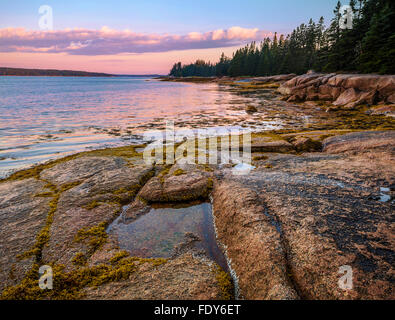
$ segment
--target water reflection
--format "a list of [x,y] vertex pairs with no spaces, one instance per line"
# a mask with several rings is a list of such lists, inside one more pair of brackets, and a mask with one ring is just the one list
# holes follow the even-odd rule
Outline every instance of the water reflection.
[[135,137],[145,131],[153,129],[163,129],[166,119],[174,120],[176,126],[194,128],[237,125],[241,127],[254,127],[258,124],[265,128],[273,129],[282,122],[265,120],[263,116],[249,115],[244,111],[246,105],[258,103],[256,94],[239,95],[216,84],[194,84],[156,81],[143,78],[90,78],[68,77],[4,77],[0,78],[0,176],[4,176],[12,170],[17,169],[50,159],[92,148],[124,145],[132,142]]
[[146,214],[140,217],[135,221],[129,224],[123,223],[122,215],[110,225],[108,229],[109,233],[116,235],[121,249],[128,250],[133,256],[148,257],[171,257],[175,252],[176,248],[185,243],[187,232],[197,236],[200,240],[195,243],[195,247],[204,251],[208,257],[215,261],[225,270],[227,270],[227,264],[224,256],[216,241],[210,203],[197,204],[187,207],[182,205],[167,207],[158,206],[153,208]]

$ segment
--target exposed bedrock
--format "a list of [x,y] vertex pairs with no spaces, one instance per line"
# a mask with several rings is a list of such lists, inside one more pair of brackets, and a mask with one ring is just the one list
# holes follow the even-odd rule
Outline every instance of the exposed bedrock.
[[357,132],[344,135],[336,136],[328,138],[323,141],[323,151],[329,153],[356,152],[361,152],[365,150],[372,151],[376,150],[381,151],[389,155],[395,155],[395,131],[368,131],[366,132]]
[[46,183],[33,179],[19,181],[13,181],[6,184],[0,184],[0,285],[0,290],[9,285],[13,285],[20,281],[24,275],[32,266],[34,259],[32,258],[21,260],[16,257],[28,248],[34,243],[36,235],[45,224],[47,215],[49,199],[43,198],[35,197],[42,189]]
[[[223,274],[219,272],[212,260],[189,251],[170,259],[142,259],[128,256],[119,248],[117,238],[106,232],[106,228],[120,213],[123,204],[132,202],[138,192],[154,174],[154,167],[131,163],[130,159],[112,156],[99,157],[87,156],[66,161],[45,168],[32,178],[0,182],[0,297],[4,299],[44,299],[53,297],[65,299],[85,298],[92,299],[224,299]],[[55,290],[53,296],[45,297],[37,285],[38,273],[31,273],[36,263],[40,265],[49,264],[64,269],[53,276],[57,286],[59,277],[69,278],[70,283],[75,282],[76,286],[68,287],[64,282],[65,291],[59,292]],[[197,171],[182,170],[179,166],[164,174],[164,181],[175,181],[169,191],[179,188],[182,180],[184,189],[170,195],[186,193],[190,187],[194,190],[191,194],[199,196],[206,192],[209,184],[205,173],[199,177],[203,181],[198,189],[193,187],[197,183]],[[138,208],[132,206],[130,214],[138,216]]]
[[144,265],[127,280],[105,284],[97,288],[87,288],[85,299],[94,300],[108,299],[111,300],[150,300],[154,299],[165,300],[219,300],[223,298],[214,273],[211,261],[204,257],[197,257],[188,252],[159,266],[153,266],[149,264]]
[[68,267],[72,267],[72,257],[79,252],[86,253],[89,249],[86,243],[74,241],[79,230],[93,228],[104,222],[106,226],[119,212],[121,203],[131,201],[151,172],[153,167],[138,166],[130,167],[127,161],[121,158],[109,157],[84,157],[59,164],[52,168],[44,170],[39,176],[57,185],[63,185],[67,183],[76,183],[73,187],[61,193],[57,206],[57,210],[52,223],[49,240],[43,251],[43,261],[50,261],[64,264]]
[[[394,287],[395,229],[393,203],[380,201],[380,187],[393,188],[395,174],[393,165],[395,140],[392,132],[354,133],[324,140],[325,153],[313,153],[301,155],[281,154],[269,156],[270,168],[259,167],[248,175],[236,177],[225,171],[217,174],[213,191],[214,211],[219,239],[227,248],[227,252],[237,276],[240,288],[240,297],[248,299],[286,299],[299,297],[303,299],[395,299]],[[339,268],[343,266],[350,266],[353,272],[352,289],[344,290],[338,284],[340,277]]]
[[[395,232],[394,205],[395,168],[394,164],[395,138],[393,131],[370,131],[350,133],[322,138],[318,146],[315,136],[322,136],[324,132],[313,132],[309,135],[286,136],[286,141],[275,136],[255,135],[252,140],[255,146],[254,169],[247,175],[232,175],[232,166],[176,165],[165,167],[145,166],[131,158],[112,156],[84,156],[64,160],[41,168],[28,170],[0,183],[0,287],[2,298],[21,299],[54,298],[80,298],[80,292],[90,299],[216,299],[226,297],[224,288],[230,288],[211,260],[185,247],[178,255],[167,259],[145,259],[127,256],[118,246],[117,239],[105,229],[120,213],[124,204],[130,204],[122,216],[132,222],[148,212],[150,202],[185,201],[206,198],[212,189],[213,211],[219,240],[225,247],[238,281],[240,298],[251,299],[394,299]],[[34,290],[37,273],[30,276],[25,273],[34,269],[35,264],[64,265],[64,271],[55,273],[57,277],[71,278],[77,284],[85,280],[76,292],[65,283],[66,297],[61,290],[58,296],[42,296],[40,289]],[[350,266],[352,270],[352,289],[345,290],[338,285],[341,266]]]
[[238,276],[238,282],[240,289],[240,297],[246,299],[297,299],[298,296],[293,287],[287,272],[286,252],[279,233],[276,228],[274,218],[267,214],[265,205],[255,191],[238,183],[229,180],[219,182],[213,193],[213,204],[219,241],[227,247],[227,253],[233,268]]
[[395,75],[369,75],[347,74],[332,74],[310,73],[307,74],[295,77],[285,82],[278,88],[278,92],[286,96],[283,98],[292,101],[319,100],[331,101],[336,106],[344,106],[348,108],[352,108],[358,105],[365,104],[371,105],[377,103],[385,103],[394,104],[395,82]]

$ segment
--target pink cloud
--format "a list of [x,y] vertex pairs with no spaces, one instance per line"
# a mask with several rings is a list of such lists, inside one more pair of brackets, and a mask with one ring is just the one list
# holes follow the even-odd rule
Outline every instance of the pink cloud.
[[64,53],[74,55],[107,55],[129,53],[166,52],[176,50],[205,49],[214,48],[229,47],[239,45],[249,41],[258,41],[273,36],[273,33],[260,30],[256,28],[251,29],[234,26],[226,30],[218,30],[202,33],[196,32],[192,32],[186,35],[152,34],[135,33],[129,30],[120,31],[104,27],[99,30],[79,29],[80,28],[51,31],[29,31],[22,28],[10,28],[0,29],[0,52],[33,52]]

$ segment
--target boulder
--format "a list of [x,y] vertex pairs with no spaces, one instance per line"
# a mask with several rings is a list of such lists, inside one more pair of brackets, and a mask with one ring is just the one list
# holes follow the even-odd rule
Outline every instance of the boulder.
[[302,86],[295,87],[290,89],[290,95],[296,97],[296,100],[300,100],[301,101],[305,99],[307,91],[306,87],[302,85]]
[[325,74],[313,73],[309,73],[311,74],[306,74],[298,77],[297,81],[297,85],[301,85],[306,83],[313,84],[311,83],[316,83],[319,81],[314,81],[317,79],[323,76]]
[[382,76],[378,81],[377,85],[377,89],[380,93],[382,95],[386,96],[394,92],[395,90],[395,76],[393,75],[391,76]]
[[353,88],[349,88],[340,95],[333,103],[333,105],[337,106],[341,106],[349,104],[358,100],[359,96],[355,89]]
[[206,198],[211,189],[210,174],[196,169],[197,168],[185,168],[185,174],[181,175],[173,175],[179,167],[176,164],[169,173],[166,173],[156,177],[151,178],[140,191],[138,195],[141,198],[150,203],[169,202],[183,202]]
[[[291,91],[291,85],[287,86],[283,84],[278,88],[277,87],[277,92],[278,92],[283,95],[290,95]],[[293,79],[292,79],[289,81],[293,81]]]
[[360,104],[373,104],[376,100],[385,101],[395,92],[395,76],[364,75],[342,74],[344,75],[326,74],[311,73],[292,78],[292,79],[281,84],[277,91],[281,94],[285,95],[290,102],[308,100],[321,100],[334,101],[335,105],[343,105],[348,108],[352,108]]
[[310,86],[312,87],[307,87],[306,94],[306,100],[308,101],[312,101],[317,100],[319,95],[318,96],[318,91],[316,87],[314,86]]
[[310,152],[317,151],[321,150],[322,147],[321,142],[312,139],[308,137],[306,137],[300,136],[302,137],[297,137],[292,143],[295,148],[298,152]]
[[357,101],[358,104],[366,104],[373,105],[377,101],[378,93],[376,90],[373,90],[369,92],[365,92],[361,93],[361,94]]
[[372,105],[373,104],[377,101],[377,97],[378,95],[376,90],[373,90],[369,92],[360,92],[357,96],[356,100],[348,103],[344,106],[347,108],[349,108],[351,109],[359,105],[364,104]]
[[323,85],[327,84],[329,80],[330,79],[335,76],[337,75],[334,73],[330,73],[332,74],[328,74],[321,77],[319,78],[321,79],[320,84]]
[[394,93],[389,96],[388,97],[386,100],[388,103],[395,104],[395,93]]
[[353,88],[360,91],[369,91],[376,90],[378,86],[379,79],[383,79],[383,77],[378,75],[351,75],[345,79],[342,85],[345,89]]
[[298,77],[295,77],[281,84],[279,88],[277,89],[280,91],[282,89],[290,88],[296,86],[296,84]]
[[343,83],[349,76],[350,75],[341,74],[339,74],[334,76],[329,79],[328,78],[327,84],[334,87],[342,87]]
[[303,95],[303,97],[306,93],[306,91],[301,91],[304,89],[309,86],[312,86],[313,84],[317,84],[321,81],[320,80],[319,78],[323,75],[322,74],[318,74],[312,73],[314,74],[307,74],[295,77],[294,77],[290,80],[283,82],[277,90],[280,93],[284,95],[295,95],[299,94],[299,96]]
[[[330,97],[330,99],[327,100],[336,100],[340,95],[341,93],[341,88],[337,87],[333,87],[329,85],[320,85],[318,89],[319,94],[325,97]],[[320,99],[322,100],[326,100],[328,99]]]

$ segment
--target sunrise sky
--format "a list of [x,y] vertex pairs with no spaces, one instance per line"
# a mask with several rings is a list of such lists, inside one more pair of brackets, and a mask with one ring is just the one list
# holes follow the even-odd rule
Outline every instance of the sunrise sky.
[[[308,22],[310,17],[317,21],[322,15],[328,24],[337,0],[245,0],[241,1],[207,0],[156,0],[142,1],[124,0],[112,1],[70,0],[66,1],[52,0],[1,0],[0,5],[0,67],[43,68],[79,70],[120,74],[167,74],[173,63],[177,61],[189,63],[199,58],[216,62],[222,52],[230,56],[239,47],[254,40],[259,41],[277,32],[286,34],[303,22]],[[39,25],[40,16],[39,9],[43,5],[50,5],[53,13],[53,31],[41,31]]]

